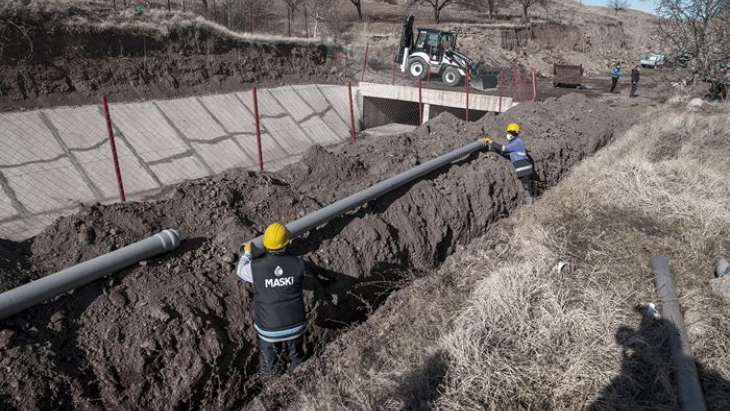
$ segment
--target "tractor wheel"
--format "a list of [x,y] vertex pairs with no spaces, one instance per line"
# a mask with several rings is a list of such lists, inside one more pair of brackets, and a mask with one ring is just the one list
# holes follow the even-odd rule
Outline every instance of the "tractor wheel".
[[426,75],[427,71],[426,62],[420,58],[415,58],[409,63],[408,68],[408,73],[411,78],[416,79],[423,79]]
[[442,79],[445,84],[451,87],[458,85],[462,79],[462,77],[457,68],[453,66],[448,66],[442,74]]

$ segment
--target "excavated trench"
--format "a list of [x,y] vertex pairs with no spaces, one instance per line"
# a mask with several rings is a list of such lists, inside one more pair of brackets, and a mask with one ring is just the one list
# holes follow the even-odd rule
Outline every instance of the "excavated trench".
[[[364,140],[327,149],[313,146],[299,162],[276,173],[254,174],[236,169],[213,178],[185,182],[154,200],[138,203],[86,206],[75,215],[59,219],[40,235],[25,243],[0,242],[0,291],[115,249],[167,228],[177,228],[185,240],[179,249],[83,287],[57,299],[0,322],[0,368],[5,376],[0,382],[0,408],[171,409],[241,409],[258,391],[256,339],[252,324],[252,290],[233,274],[239,245],[275,220],[289,221],[478,138],[483,130],[500,134],[507,122],[519,120],[544,188],[556,183],[572,166],[610,141],[618,122],[602,104],[579,95],[568,95],[560,99],[520,105],[500,116],[486,116],[477,123],[464,123],[446,112],[412,133]],[[306,348],[314,356],[339,334],[367,318],[392,291],[405,286],[412,278],[435,268],[458,247],[483,234],[489,225],[518,207],[520,186],[508,161],[493,153],[480,152],[373,201],[299,238],[292,245],[292,251],[302,256],[311,275],[304,287],[310,322]]]

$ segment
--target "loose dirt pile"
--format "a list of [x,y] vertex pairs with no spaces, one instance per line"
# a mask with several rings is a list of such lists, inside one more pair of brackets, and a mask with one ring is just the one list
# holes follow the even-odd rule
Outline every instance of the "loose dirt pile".
[[[313,147],[299,162],[276,173],[256,174],[234,170],[213,178],[187,182],[169,190],[161,200],[121,205],[86,206],[76,215],[62,218],[26,244],[2,243],[3,257],[11,268],[2,277],[26,275],[21,281],[0,279],[2,290],[32,277],[37,278],[120,247],[167,228],[177,228],[185,240],[177,251],[155,258],[0,323],[0,364],[6,377],[0,381],[0,404],[8,408],[170,409],[187,408],[234,409],[244,405],[258,391],[256,338],[252,325],[252,290],[233,274],[239,245],[276,220],[289,221],[438,155],[471,142],[483,132],[501,132],[509,121],[520,120],[544,188],[553,184],[575,164],[608,142],[619,123],[602,104],[571,94],[558,100],[523,104],[498,117],[487,116],[478,123],[466,123],[445,113],[413,133],[381,139],[365,140],[328,149]],[[316,354],[346,328],[363,320],[386,299],[387,295],[421,272],[436,267],[458,247],[485,233],[488,226],[518,206],[521,187],[508,161],[495,154],[482,152],[456,163],[366,205],[311,232],[291,244],[293,252],[302,255],[312,276],[305,286],[310,330],[306,338],[308,351]]]
[[248,88],[253,81],[275,84],[326,83],[336,80],[327,61],[327,47],[323,44],[305,40],[297,41],[265,36],[243,36],[190,14],[147,11],[139,16],[129,11],[118,13],[93,11],[70,7],[31,9],[0,5],[0,109],[29,108],[41,106],[98,103],[98,95],[106,95],[115,101],[125,101],[143,98],[166,98],[204,93],[223,92]]

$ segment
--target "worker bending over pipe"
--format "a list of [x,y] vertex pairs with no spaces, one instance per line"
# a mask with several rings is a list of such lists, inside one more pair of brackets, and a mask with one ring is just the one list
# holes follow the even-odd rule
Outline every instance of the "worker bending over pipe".
[[507,133],[506,137],[508,141],[504,146],[496,142],[490,137],[485,138],[491,149],[509,158],[515,170],[517,176],[523,185],[525,202],[529,204],[535,195],[534,184],[535,171],[533,162],[527,151],[526,146],[520,135],[520,126],[516,123],[510,123],[506,129]]

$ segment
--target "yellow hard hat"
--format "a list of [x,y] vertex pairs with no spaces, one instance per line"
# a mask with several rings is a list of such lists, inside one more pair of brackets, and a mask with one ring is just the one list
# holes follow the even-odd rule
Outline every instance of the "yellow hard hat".
[[511,123],[507,125],[506,131],[509,132],[513,132],[520,133],[520,128],[519,124],[515,123]]
[[291,238],[291,234],[287,228],[279,221],[268,226],[265,231],[263,238],[263,245],[268,250],[279,250],[287,246]]

